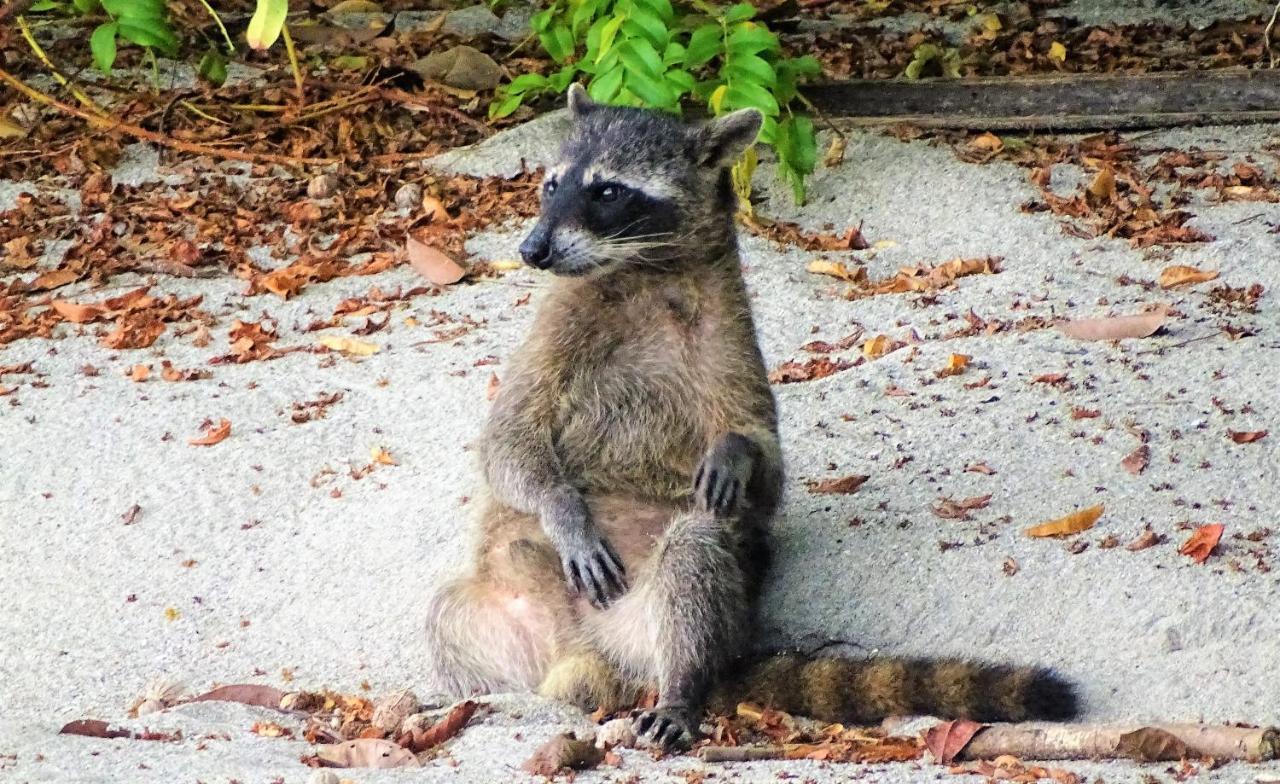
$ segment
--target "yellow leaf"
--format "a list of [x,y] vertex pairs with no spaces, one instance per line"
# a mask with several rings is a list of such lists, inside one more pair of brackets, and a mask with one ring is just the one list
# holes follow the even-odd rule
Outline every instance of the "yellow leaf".
[[1218,278],[1218,271],[1202,270],[1195,267],[1183,265],[1174,265],[1165,268],[1159,275],[1159,285],[1163,288],[1172,288],[1180,285],[1206,282]]
[[180,611],[173,607],[167,607],[164,612],[166,619],[171,622],[179,618],[181,615]]
[[892,347],[892,343],[889,337],[885,335],[876,335],[866,340],[862,347],[864,356],[869,359],[876,359],[883,356],[889,352]]
[[0,139],[11,138],[23,138],[28,134],[27,130],[0,117]]
[[1066,516],[1037,525],[1025,530],[1025,534],[1032,537],[1053,537],[1071,535],[1091,528],[1101,516],[1104,510],[1103,505],[1097,505],[1073,513]]
[[511,271],[519,269],[524,266],[522,262],[514,259],[506,259],[489,262],[489,266],[492,270],[499,271]]
[[370,13],[379,13],[383,10],[380,4],[371,0],[343,0],[330,8],[325,13],[330,15],[343,14]]
[[372,447],[370,451],[372,462],[384,465],[399,465],[388,451],[382,447]]
[[841,135],[834,135],[828,148],[823,158],[823,165],[828,168],[834,167],[839,165],[843,162],[845,153],[846,145],[845,138]]
[[332,335],[324,335],[319,338],[319,343],[329,349],[359,356],[367,356],[379,352],[379,347],[375,344],[347,337]]
[[1067,56],[1067,51],[1065,46],[1060,42],[1054,41],[1049,49],[1048,56],[1050,60],[1059,63],[1064,63]]
[[246,31],[246,40],[251,48],[262,50],[269,48],[278,38],[285,23],[288,11],[288,0],[257,0],[255,11],[251,18]]
[[944,369],[936,373],[940,377],[958,375],[966,369],[971,359],[971,355],[959,354],[951,354]]
[[983,26],[985,30],[991,33],[998,33],[1002,28],[1002,24],[998,15],[994,14],[989,14],[983,20]]
[[727,84],[722,84],[709,96],[709,104],[714,114],[720,114],[724,97],[727,91]]
[[418,326],[418,321],[412,316],[410,316],[405,318],[403,322],[406,327],[412,328]]

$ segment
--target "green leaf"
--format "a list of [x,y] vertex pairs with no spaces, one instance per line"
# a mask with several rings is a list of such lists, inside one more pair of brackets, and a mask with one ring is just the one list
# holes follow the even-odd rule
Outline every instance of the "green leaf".
[[776,137],[778,124],[776,119],[772,117],[765,117],[758,135],[758,141],[762,143],[773,145]]
[[729,35],[727,41],[727,49],[731,55],[742,54],[756,54],[763,51],[774,51],[778,49],[779,45],[777,37],[766,29],[754,24],[744,23],[736,27]]
[[626,79],[626,86],[649,106],[656,108],[671,108],[675,103],[677,98],[674,91],[663,81],[654,78],[640,71],[629,70]]
[[583,0],[574,11],[571,18],[571,24],[572,30],[575,34],[580,36],[581,30],[590,23],[595,16],[599,5],[599,0]]
[[669,71],[664,75],[667,82],[675,91],[678,97],[686,93],[693,91],[696,82],[693,76],[686,71],[675,69]]
[[550,89],[556,92],[564,92],[577,75],[579,69],[573,65],[564,67],[559,71],[547,79],[547,84]]
[[489,115],[490,119],[496,119],[508,116],[512,113],[519,107],[523,100],[523,95],[510,95],[499,101],[492,102],[489,107]]
[[[55,2],[52,0],[40,0],[32,4],[28,10],[36,13],[53,10],[60,8],[60,4]],[[81,11],[81,13],[89,13],[86,11]]]
[[545,32],[550,26],[553,20],[553,16],[552,9],[548,9],[533,15],[530,19],[531,29],[536,32]]
[[732,24],[753,18],[756,14],[756,10],[754,6],[748,3],[739,3],[730,7],[725,13],[724,20],[726,24]]
[[666,24],[654,14],[646,9],[637,7],[630,14],[626,21],[628,27],[632,28],[631,35],[642,35],[651,43],[656,50],[661,51],[666,48],[669,36]]
[[99,25],[93,32],[90,39],[90,47],[95,64],[104,74],[109,75],[117,53],[116,37],[118,29],[117,23],[105,23]]
[[74,7],[83,15],[88,15],[94,13],[100,8],[100,4],[95,0],[73,0]]
[[200,76],[216,86],[224,84],[227,77],[227,59],[221,53],[211,49],[203,55],[196,70]]
[[774,97],[765,89],[759,85],[748,82],[736,82],[729,87],[725,95],[724,103],[725,109],[757,108],[767,115],[775,116],[779,114],[780,109]]
[[136,23],[128,19],[122,19],[117,22],[119,36],[133,43],[143,46],[153,47],[170,54],[175,53],[178,48],[178,41],[175,35],[165,26],[150,20],[142,20]]
[[558,63],[562,63],[574,53],[574,40],[571,32],[565,25],[556,25],[538,36],[546,52]]
[[705,64],[723,51],[722,29],[716,24],[708,24],[695,29],[691,35],[686,49],[684,63],[687,68],[694,69]]
[[635,0],[636,7],[646,9],[653,13],[666,23],[673,19],[675,15],[674,10],[669,0]]
[[683,64],[685,57],[685,48],[679,43],[672,41],[667,46],[662,56],[662,61],[664,65],[669,67]]
[[609,52],[613,45],[618,31],[622,24],[626,20],[624,16],[619,15],[608,21],[601,30],[600,37],[599,49],[593,61],[598,64],[605,55]]
[[613,103],[623,85],[624,71],[623,67],[615,67],[599,75],[588,85],[588,94],[594,100],[601,103]]
[[521,74],[507,85],[503,92],[509,95],[521,95],[530,90],[539,88],[543,88],[547,86],[548,82],[547,78],[537,73]]
[[616,48],[623,64],[629,71],[642,74],[655,81],[660,78],[665,69],[656,50],[645,38],[633,38],[625,41]]
[[740,80],[747,80],[765,87],[771,87],[777,82],[777,77],[772,67],[765,61],[757,55],[741,55],[737,56],[730,56],[725,63],[724,71],[731,81]]
[[286,20],[288,9],[288,0],[257,0],[255,11],[250,20],[246,33],[246,40],[251,48],[261,50],[269,48],[278,38]]

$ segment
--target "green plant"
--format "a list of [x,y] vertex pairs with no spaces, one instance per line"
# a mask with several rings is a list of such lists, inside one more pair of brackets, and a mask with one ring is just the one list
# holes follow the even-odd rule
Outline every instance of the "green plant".
[[[533,95],[564,91],[576,79],[586,76],[588,92],[595,101],[619,105],[645,106],[679,113],[681,99],[689,95],[705,103],[715,116],[750,106],[766,115],[759,140],[775,149],[780,174],[790,186],[797,201],[805,199],[805,179],[816,165],[816,140],[811,119],[792,113],[791,104],[798,97],[797,84],[804,78],[820,73],[820,66],[812,56],[789,58],[783,55],[776,35],[754,19],[757,10],[746,2],[719,9],[702,0],[692,0],[690,7],[674,7],[669,0],[552,0],[552,5],[532,18],[533,29],[546,53],[561,67],[549,76],[533,73],[520,75],[500,89],[489,109],[492,118],[507,116]],[[755,160],[753,152],[734,168],[735,185],[745,201]]]
[[52,11],[86,16],[102,12],[109,18],[93,30],[89,42],[95,65],[105,74],[109,74],[117,55],[118,40],[122,40],[142,47],[153,57],[154,49],[171,56],[177,53],[179,41],[169,22],[164,0],[73,0],[69,3],[52,0],[39,0],[30,7],[32,12]]

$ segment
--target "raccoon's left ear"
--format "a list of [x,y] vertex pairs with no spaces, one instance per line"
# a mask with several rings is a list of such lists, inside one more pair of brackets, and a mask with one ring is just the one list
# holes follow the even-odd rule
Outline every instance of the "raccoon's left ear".
[[763,121],[763,114],[754,107],[735,111],[718,119],[711,120],[702,127],[700,135],[699,163],[712,168],[719,168],[732,164],[751,145],[755,142]]
[[573,83],[569,88],[567,94],[567,107],[571,118],[578,119],[598,105],[589,96],[585,88],[579,83]]

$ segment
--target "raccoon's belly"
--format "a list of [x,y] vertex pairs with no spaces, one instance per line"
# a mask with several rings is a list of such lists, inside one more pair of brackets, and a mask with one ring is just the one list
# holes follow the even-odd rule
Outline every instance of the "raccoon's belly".
[[692,485],[692,475],[705,447],[705,437],[690,414],[691,401],[642,385],[611,385],[606,382],[583,394],[567,397],[562,403],[557,431],[556,450],[567,473],[591,493],[632,493],[642,496],[678,499],[688,494]]

